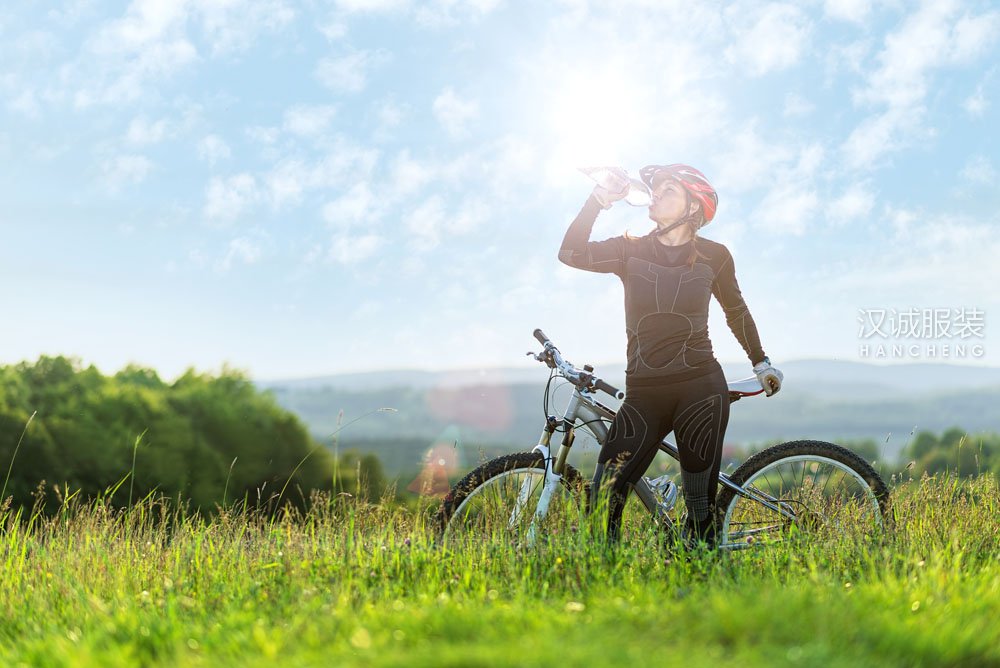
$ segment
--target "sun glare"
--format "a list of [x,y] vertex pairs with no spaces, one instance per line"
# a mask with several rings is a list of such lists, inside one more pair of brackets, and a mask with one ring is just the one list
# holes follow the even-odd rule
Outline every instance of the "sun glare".
[[579,74],[558,83],[546,94],[545,106],[549,140],[546,152],[548,156],[547,169],[552,180],[563,181],[567,175],[578,176],[576,168],[584,166],[613,165],[625,165],[628,157],[642,151],[643,136],[646,129],[646,97],[645,84],[635,78],[629,70],[616,68]]

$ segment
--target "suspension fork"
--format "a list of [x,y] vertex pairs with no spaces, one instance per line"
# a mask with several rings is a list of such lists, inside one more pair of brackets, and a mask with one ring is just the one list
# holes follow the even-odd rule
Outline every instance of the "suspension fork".
[[[545,472],[543,485],[527,535],[527,541],[529,545],[533,544],[536,537],[538,524],[546,516],[551,499],[562,479],[562,473],[565,469],[565,461],[574,438],[573,427],[573,422],[568,416],[563,420],[563,424],[566,429],[557,459],[553,460],[549,448],[551,437],[557,428],[558,422],[555,417],[549,416],[539,444],[533,449],[543,455],[545,464]],[[531,485],[530,477],[525,479],[520,491],[516,512],[519,517],[530,493]]]
[[[549,448],[552,436],[558,425],[558,420],[553,416],[547,416],[545,426],[539,438],[538,444],[533,448],[532,452],[538,452],[542,455],[545,466],[544,484],[548,483],[549,479],[555,477],[558,484],[558,478],[553,469]],[[508,527],[513,528],[520,519],[529,499],[533,485],[531,476],[526,476],[520,488],[516,502],[509,519]],[[529,541],[533,541],[535,520],[533,518],[532,525],[529,529]],[[537,508],[534,516],[538,519],[541,506],[541,498]],[[545,494],[545,488],[543,484],[543,497]],[[547,496],[551,497],[551,490]],[[546,510],[548,504],[546,499]]]
[[[575,424],[578,412],[590,413],[578,391],[573,393],[562,421],[564,433],[561,445],[555,458],[551,456],[550,447],[551,437],[558,425],[558,420],[553,416],[548,417],[539,444],[532,450],[542,453],[545,464],[545,473],[543,486],[527,536],[528,544],[533,544],[537,531],[537,525],[546,516],[552,496],[561,482],[566,465],[566,461],[575,439]],[[530,480],[526,480],[522,485],[515,511],[518,518],[530,492]],[[515,517],[512,513],[512,524]]]

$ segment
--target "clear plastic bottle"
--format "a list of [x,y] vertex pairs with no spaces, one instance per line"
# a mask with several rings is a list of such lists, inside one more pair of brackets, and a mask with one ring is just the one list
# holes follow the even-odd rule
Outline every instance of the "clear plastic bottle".
[[627,189],[624,200],[629,204],[635,206],[649,206],[651,199],[651,194],[647,186],[640,180],[629,177],[627,171],[620,167],[608,167],[580,167],[579,170],[590,178],[596,183],[612,193],[619,193]]

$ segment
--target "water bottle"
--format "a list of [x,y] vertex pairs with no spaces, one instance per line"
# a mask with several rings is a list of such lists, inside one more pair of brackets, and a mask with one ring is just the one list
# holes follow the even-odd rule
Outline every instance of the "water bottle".
[[634,206],[649,206],[651,199],[651,194],[647,186],[641,180],[630,178],[625,169],[618,167],[579,167],[580,171],[589,177],[596,183],[611,193],[620,193],[626,190],[625,202]]
[[654,479],[645,478],[647,483],[654,493],[658,501],[658,507],[661,513],[668,513],[673,509],[676,504],[678,493],[678,487],[672,480],[669,474],[665,474]]

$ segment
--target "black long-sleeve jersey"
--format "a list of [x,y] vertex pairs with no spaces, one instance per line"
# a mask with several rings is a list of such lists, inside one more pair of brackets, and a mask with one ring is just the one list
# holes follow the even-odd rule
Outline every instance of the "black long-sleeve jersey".
[[636,238],[621,236],[597,242],[589,240],[593,225],[602,207],[591,196],[568,229],[559,252],[559,259],[567,265],[590,271],[617,274],[624,284],[627,340],[627,382],[631,385],[651,385],[694,378],[721,368],[714,356],[708,333],[708,309],[711,295],[715,295],[725,311],[727,323],[754,365],[765,359],[756,326],[738,287],[732,256],[723,244],[699,237],[697,241],[698,256],[693,265],[689,264],[690,242],[679,246],[664,246],[653,234]]

